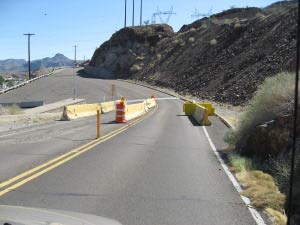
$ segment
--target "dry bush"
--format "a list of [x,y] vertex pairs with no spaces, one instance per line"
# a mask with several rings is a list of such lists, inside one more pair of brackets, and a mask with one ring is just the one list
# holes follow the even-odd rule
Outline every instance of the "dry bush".
[[210,45],[216,45],[217,44],[217,40],[216,39],[212,39],[210,42]]
[[195,42],[195,38],[193,37],[189,37],[188,42],[191,43]]
[[22,114],[23,112],[21,108],[17,105],[14,104],[14,105],[6,107],[7,111],[9,115],[13,115]]
[[285,195],[280,192],[273,178],[268,174],[264,173],[261,171],[248,171],[246,172],[242,172],[237,174],[237,178],[241,181],[245,189],[242,193],[243,196],[249,197],[253,206],[260,209],[271,208],[283,212],[284,210],[285,199]]
[[276,210],[270,208],[266,208],[265,211],[271,218],[271,219],[273,223],[273,224],[278,225],[286,225],[287,223],[287,219],[286,215]]
[[244,157],[242,157],[237,154],[233,154],[235,153],[231,154],[230,153],[229,158],[230,164],[235,172],[242,172],[247,171],[252,169],[252,165],[251,160]]
[[138,72],[142,70],[142,67],[139,65],[135,64],[131,66],[130,71],[134,73],[137,72]]
[[233,144],[237,143],[240,139],[258,125],[259,125],[272,120],[277,117],[292,113],[294,99],[293,101],[294,93],[294,76],[290,73],[283,72],[273,77],[266,78],[264,82],[260,85],[256,92],[254,96],[249,102],[248,106],[246,107],[245,111],[241,117],[237,130],[226,135],[230,138],[224,138],[225,141],[228,140]]

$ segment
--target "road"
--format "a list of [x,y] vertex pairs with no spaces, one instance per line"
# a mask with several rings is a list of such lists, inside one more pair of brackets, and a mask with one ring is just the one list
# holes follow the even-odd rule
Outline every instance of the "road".
[[[182,102],[178,100],[159,101],[159,110],[141,122],[109,140],[96,146],[91,150],[13,190],[0,197],[0,204],[5,204],[67,210],[98,215],[115,219],[126,225],[151,225],[155,224],[166,225],[200,225],[252,225],[256,223],[222,168],[212,150],[202,127],[198,126],[182,113]],[[109,81],[99,79],[77,78],[83,81],[78,88],[82,96],[86,98],[91,97],[91,102],[104,96],[93,93],[93,88],[100,89],[108,86]],[[151,93],[164,97],[165,95],[146,88],[119,81],[115,81],[121,93],[133,99],[147,96]],[[216,118],[211,117],[213,125],[206,128],[218,150],[224,149],[225,145],[222,140],[227,128]],[[60,149],[62,144],[55,139],[48,142],[42,140],[37,145],[47,143],[53,151]],[[56,96],[52,93],[47,94],[35,92],[47,102],[51,102]],[[79,120],[78,124],[69,125],[68,131],[70,136],[74,134],[71,129],[80,129],[79,125],[86,123]],[[22,95],[31,96],[27,91],[19,91]],[[22,150],[29,153],[32,149],[27,146]],[[58,84],[55,94],[59,92],[62,84]],[[67,70],[59,74],[70,73]],[[0,159],[4,151],[0,150]],[[8,157],[9,153],[5,153],[4,157]],[[60,125],[62,130],[66,125]],[[45,132],[55,128],[49,129],[45,128]],[[13,93],[9,98],[13,100]],[[109,90],[102,92],[107,94]],[[83,128],[88,130],[89,126]],[[62,99],[66,98],[67,93]]]

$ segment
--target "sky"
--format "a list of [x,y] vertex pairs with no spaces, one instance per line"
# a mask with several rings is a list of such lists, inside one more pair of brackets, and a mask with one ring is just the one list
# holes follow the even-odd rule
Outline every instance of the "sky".
[[[34,33],[35,35],[31,37],[31,60],[47,57],[52,57],[57,53],[61,53],[72,59],[74,58],[74,45],[77,45],[77,59],[83,60],[91,58],[95,49],[100,46],[103,42],[109,39],[113,33],[124,27],[124,4],[125,0],[0,0],[0,60],[11,58],[23,59],[27,59],[27,36],[22,35],[25,33]],[[175,14],[171,16],[168,24],[172,26],[174,31],[178,31],[184,24],[189,24],[196,19],[191,17],[195,10],[206,15],[211,10],[213,14],[233,7],[264,7],[275,2],[274,0],[143,0],[143,21],[151,20],[152,14],[158,10],[163,11],[169,11],[172,7]],[[133,0],[127,0],[127,25],[132,26],[132,6]],[[139,25],[139,12],[141,0],[135,0],[135,25]]]

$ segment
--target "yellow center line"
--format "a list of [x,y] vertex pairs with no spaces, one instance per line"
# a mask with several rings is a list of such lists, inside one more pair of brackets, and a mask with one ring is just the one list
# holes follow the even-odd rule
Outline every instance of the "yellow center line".
[[[1,191],[0,192],[0,197],[9,192],[40,176],[53,169],[59,166],[84,153],[92,149],[99,144],[100,144],[110,139],[126,130],[145,119],[147,117],[151,115],[156,111],[158,107],[156,107],[156,109],[152,111],[148,114],[146,114],[146,116],[141,117],[126,125],[104,136],[100,139],[95,140],[88,143],[84,145],[58,157],[32,169],[25,172],[2,183],[1,182],[0,187],[2,187],[6,186],[27,176],[29,176],[29,177],[26,178]],[[42,170],[36,173],[35,172],[41,169],[43,169],[44,170]],[[48,166],[49,164],[50,166],[44,169],[44,167]],[[32,173],[35,173],[31,176],[28,175],[32,174]]]

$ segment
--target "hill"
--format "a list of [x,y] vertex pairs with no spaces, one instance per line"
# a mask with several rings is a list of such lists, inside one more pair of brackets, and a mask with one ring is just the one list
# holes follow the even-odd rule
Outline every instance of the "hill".
[[153,25],[138,27],[130,27],[124,28],[117,32],[106,42],[96,50],[89,65],[85,70],[92,75],[137,79],[161,86],[171,88],[180,93],[237,105],[246,103],[266,77],[272,76],[281,71],[292,71],[295,63],[296,27],[297,1],[285,1],[273,4],[265,8],[241,8],[231,9],[199,20],[189,25],[184,25],[176,34],[169,25]]
[[[73,60],[70,59],[63,55],[63,54],[58,53],[53,57],[51,58],[47,57],[42,59],[36,60],[31,61],[31,67],[32,71],[35,71],[43,69],[50,67],[73,66]],[[28,69],[28,62],[23,59],[9,59],[5,60],[0,60],[0,72],[14,72],[18,71],[20,72],[27,71]]]

